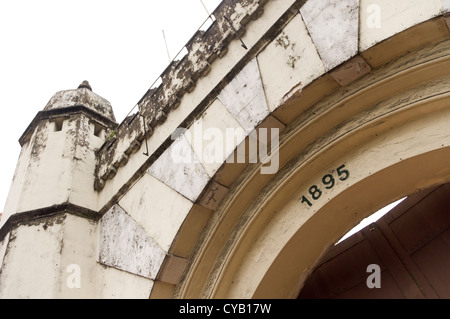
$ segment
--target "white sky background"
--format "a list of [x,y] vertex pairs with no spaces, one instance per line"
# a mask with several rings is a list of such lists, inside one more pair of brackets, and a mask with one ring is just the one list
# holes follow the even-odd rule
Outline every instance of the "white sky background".
[[[67,0],[0,0],[0,143],[1,147],[0,184],[0,211],[3,211],[20,151],[18,140],[37,113],[42,110],[56,91],[76,89],[83,80],[89,80],[94,92],[110,101],[113,107],[117,121],[121,122],[167,66],[169,62],[162,32],[164,30],[171,58],[178,53],[209,16],[199,0]],[[209,12],[213,12],[221,0],[202,0]]]
[[392,210],[406,199],[406,197],[404,198],[399,200],[393,203],[392,203],[380,210],[368,217],[364,219],[356,226],[350,231],[342,238],[339,240],[337,244],[338,244],[344,241],[356,233],[375,222],[382,218]]

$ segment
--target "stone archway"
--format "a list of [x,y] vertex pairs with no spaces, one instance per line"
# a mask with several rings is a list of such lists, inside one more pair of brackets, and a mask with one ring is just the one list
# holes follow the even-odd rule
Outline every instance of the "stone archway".
[[[40,291],[58,297],[202,298],[295,298],[328,247],[366,216],[393,201],[425,188],[449,182],[450,125],[450,22],[448,1],[434,0],[360,0],[333,1],[303,0],[225,0],[213,13],[216,20],[206,31],[197,32],[186,45],[187,53],[183,58],[170,64],[121,124],[104,121],[103,110],[77,105],[71,94],[64,93],[64,109],[40,112],[21,139],[23,150],[0,232],[1,296],[17,296],[16,283],[20,283],[20,292],[29,297]],[[67,165],[74,168],[64,181],[67,185],[61,188],[46,177],[55,176],[53,147],[30,169],[34,148],[42,146],[41,135],[32,135],[37,123],[42,123],[43,132],[61,142],[61,131],[55,127],[54,116],[66,112],[91,116],[93,121],[83,120],[84,135],[67,134],[65,142],[86,147],[84,164],[80,166],[78,155],[67,161]],[[269,163],[277,162],[278,171],[263,175],[261,162],[230,163],[226,160],[246,142],[252,140],[260,129],[280,130],[278,152],[272,152]],[[229,129],[245,133],[234,138],[211,163],[204,155],[210,150],[190,138],[200,124],[223,137]],[[85,266],[85,290],[74,292],[66,284],[65,262]],[[38,272],[53,278],[45,285],[33,280],[22,281],[21,270],[25,268],[30,279]],[[378,8],[380,29],[370,12],[374,5]],[[61,247],[65,247],[48,254],[43,247]],[[97,125],[103,125],[108,134],[98,134]],[[64,223],[54,223],[55,216],[64,218]],[[64,261],[58,269],[52,265],[60,259]],[[29,258],[30,246],[36,254]]]
[[[280,148],[280,171],[272,178],[262,176],[257,173],[259,167],[248,168],[223,202],[204,233],[176,293],[178,297],[235,298],[296,298],[305,280],[327,248],[361,220],[385,205],[422,189],[450,181],[450,168],[448,164],[450,140],[447,128],[450,123],[450,96],[448,92],[449,76],[448,41],[412,53],[379,69],[348,87],[339,89],[310,107],[301,119],[293,120],[282,133]],[[289,113],[288,109],[301,108],[294,99],[286,104],[275,116]],[[318,80],[316,86],[326,85],[327,77]],[[323,94],[313,86],[318,95]]]

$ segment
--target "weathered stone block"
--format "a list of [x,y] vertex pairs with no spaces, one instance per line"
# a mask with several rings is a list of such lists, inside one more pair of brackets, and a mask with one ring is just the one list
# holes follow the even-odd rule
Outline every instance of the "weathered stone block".
[[194,153],[185,135],[183,134],[178,137],[172,144],[155,162],[148,170],[148,173],[155,177],[181,194],[193,202],[195,202],[208,182],[209,178],[205,170]]
[[257,60],[253,58],[242,70],[221,92],[218,97],[218,98],[225,106],[229,111],[245,129],[247,133],[251,132],[269,113],[265,97]]
[[309,0],[300,10],[308,30],[315,44],[327,71],[332,69],[357,54],[358,50],[359,10],[359,0]]
[[286,93],[295,88],[299,90],[307,85],[320,76],[325,73],[325,68],[307,30],[300,14],[291,20],[278,37],[273,40],[258,57],[258,61],[268,105],[270,111],[274,111],[283,103]]
[[134,221],[123,209],[116,205],[106,214],[102,218],[100,222],[100,233],[99,262],[108,266],[151,279],[155,279],[163,262],[165,257],[165,253],[159,245],[151,238],[148,235],[143,228]]
[[360,20],[360,52],[364,51],[376,44],[406,29],[429,19],[442,13],[445,7],[448,7],[448,2],[443,4],[442,0],[429,0],[425,1],[419,0],[398,0],[394,1],[386,0],[360,0],[361,11]]
[[155,240],[164,251],[168,252],[171,245],[185,218],[194,204],[173,189],[149,174],[145,174],[134,186],[133,190],[125,195],[119,203],[130,215],[146,232],[149,236]]
[[219,100],[215,100],[202,115],[189,129],[185,134],[191,144],[195,154],[205,169],[209,177],[213,177],[222,164],[235,149],[245,138],[247,134],[245,130],[227,109]]

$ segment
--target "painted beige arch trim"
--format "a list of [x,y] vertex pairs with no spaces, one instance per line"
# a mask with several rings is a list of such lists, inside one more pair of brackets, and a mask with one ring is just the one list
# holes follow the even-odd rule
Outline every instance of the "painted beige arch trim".
[[[293,164],[289,160],[308,144],[291,132],[302,131],[298,136],[312,136],[310,143],[314,141],[314,135],[319,136],[328,131],[328,139],[316,148],[310,148],[312,154],[322,152],[320,159],[303,166],[295,176],[301,176],[301,182],[293,183],[300,192],[295,197],[292,190],[280,193],[282,186],[276,185],[277,199],[264,206],[248,208],[240,215],[238,211],[245,194],[259,196],[261,202],[274,193],[260,191],[265,187],[274,189],[272,185],[267,186],[269,179],[258,174],[248,173],[248,178],[240,189],[234,189],[210,223],[209,234],[204,235],[202,244],[175,293],[175,297],[189,297],[226,298],[274,297],[273,293],[279,297],[294,297],[301,285],[300,275],[293,282],[291,277],[286,283],[296,282],[293,287],[285,284],[274,290],[273,274],[285,263],[279,262],[290,253],[288,248],[282,250],[283,243],[289,245],[302,235],[291,229],[286,231],[286,238],[277,235],[275,240],[268,229],[280,229],[270,213],[281,208],[280,203],[289,203],[289,198],[298,198],[299,194],[306,194],[309,186],[316,183],[320,175],[345,163],[351,163],[352,156],[342,157],[346,147],[364,145],[363,141],[379,142],[378,147],[388,145],[381,138],[391,136],[406,137],[411,133],[417,133],[417,125],[413,125],[413,119],[419,125],[428,121],[421,136],[423,149],[417,148],[413,139],[390,144],[397,146],[402,145],[406,147],[406,152],[391,163],[376,160],[377,167],[367,170],[368,159],[361,162],[366,169],[359,172],[358,180],[340,185],[341,189],[335,188],[329,201],[334,203],[343,191],[376,180],[376,176],[396,168],[400,172],[411,163],[427,160],[434,161],[442,168],[437,177],[423,180],[418,185],[409,174],[408,188],[398,186],[399,192],[391,197],[376,198],[369,207],[359,207],[366,214],[395,199],[422,187],[447,181],[448,173],[436,153],[447,154],[449,136],[445,134],[443,120],[447,125],[449,114],[445,107],[450,104],[446,94],[449,80],[445,70],[449,68],[448,47],[448,43],[423,49],[418,55],[407,57],[392,63],[351,86],[332,95],[325,102],[316,105],[316,112],[322,107],[327,110],[309,122],[317,125],[305,125],[305,120],[293,121],[286,131],[280,152],[282,166],[292,169]],[[331,239],[335,240],[365,215],[360,212],[358,216],[337,227]],[[323,216],[324,209],[303,214],[303,224],[312,216]],[[326,246],[322,246],[311,260],[307,268],[311,268]],[[440,133],[444,144],[434,145],[428,140],[436,141]],[[213,236],[223,237],[228,235],[228,242],[222,239],[220,244]],[[272,257],[265,257],[257,254],[272,251]],[[388,109],[395,103],[399,104],[396,111]],[[325,132],[316,131],[315,127],[326,127]],[[324,205],[323,199],[317,203],[329,208],[334,205]],[[283,226],[281,215],[276,214],[279,223]],[[285,181],[286,177],[277,176],[275,180]],[[395,133],[392,127],[405,131]],[[280,259],[275,258],[275,252],[280,252]],[[341,132],[332,130],[340,125]],[[381,104],[389,95],[391,100]],[[335,141],[331,148],[327,145],[331,141]],[[208,278],[204,273],[212,269]],[[339,114],[344,108],[348,113]],[[287,147],[289,140],[294,147]],[[369,112],[366,109],[378,105]],[[341,157],[339,163],[332,160]],[[353,155],[354,160],[361,157]],[[318,82],[326,83],[322,78]],[[383,135],[388,131],[393,134]],[[269,217],[264,218],[264,211]],[[269,245],[272,240],[274,247]]]
[[[391,130],[387,129],[389,122],[396,117],[384,119],[387,132],[382,134],[377,130],[378,137],[371,139],[366,137],[367,144],[363,143],[357,146],[361,140],[355,135],[356,142],[352,143],[344,138],[329,149],[325,148],[318,156],[291,171],[274,191],[261,200],[257,209],[251,210],[245,228],[240,231],[227,258],[226,264],[211,295],[216,298],[240,298],[295,297],[302,282],[324,250],[334,243],[354,225],[370,213],[387,204],[423,188],[447,182],[450,178],[448,162],[450,135],[445,130],[449,123],[450,115],[448,108],[450,100],[448,95],[444,98],[424,104],[420,106],[433,108],[431,115],[405,124],[397,123],[397,128]],[[330,192],[325,193],[320,200],[314,203],[314,209],[309,209],[300,202],[301,196],[307,194],[309,185],[319,185],[320,178],[330,172],[330,168],[340,167],[343,162],[350,171],[351,177],[348,181],[339,184]],[[342,151],[353,144],[356,148],[347,154]],[[438,110],[447,106],[446,112]],[[416,147],[419,143],[422,147]]]
[[[235,286],[226,293],[228,298],[238,297],[251,298],[296,298],[306,279],[328,247],[349,229],[348,225],[354,225],[355,221],[360,221],[361,216],[367,217],[368,212],[374,213],[374,208],[388,204],[405,196],[426,188],[447,183],[450,179],[450,170],[448,166],[448,158],[450,158],[450,148],[446,147],[411,158],[400,162],[366,178],[335,197],[306,222],[302,226],[283,247],[264,275],[259,281],[255,290],[246,295],[242,293],[242,286]],[[249,274],[247,262],[240,270],[238,279],[244,277]],[[308,243],[308,248],[303,250],[297,247],[304,247],[304,243]],[[385,190],[381,185],[389,185],[389,189]],[[316,235],[319,228],[322,235]],[[393,175],[397,179],[392,179]],[[350,202],[352,206],[348,208]]]

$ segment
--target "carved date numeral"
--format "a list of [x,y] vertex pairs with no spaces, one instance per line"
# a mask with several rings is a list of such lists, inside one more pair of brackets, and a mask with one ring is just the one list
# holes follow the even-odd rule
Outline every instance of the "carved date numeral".
[[[337,180],[341,181],[346,181],[350,176],[349,170],[347,170],[345,165],[341,165],[336,171],[337,173],[337,179],[336,178],[333,174],[329,174],[325,175],[322,179],[322,183],[325,190],[330,190],[334,188],[338,182]],[[312,185],[309,190],[309,196],[303,196],[301,202],[311,207],[313,206],[313,201],[317,201],[322,197],[324,190],[316,185]]]

